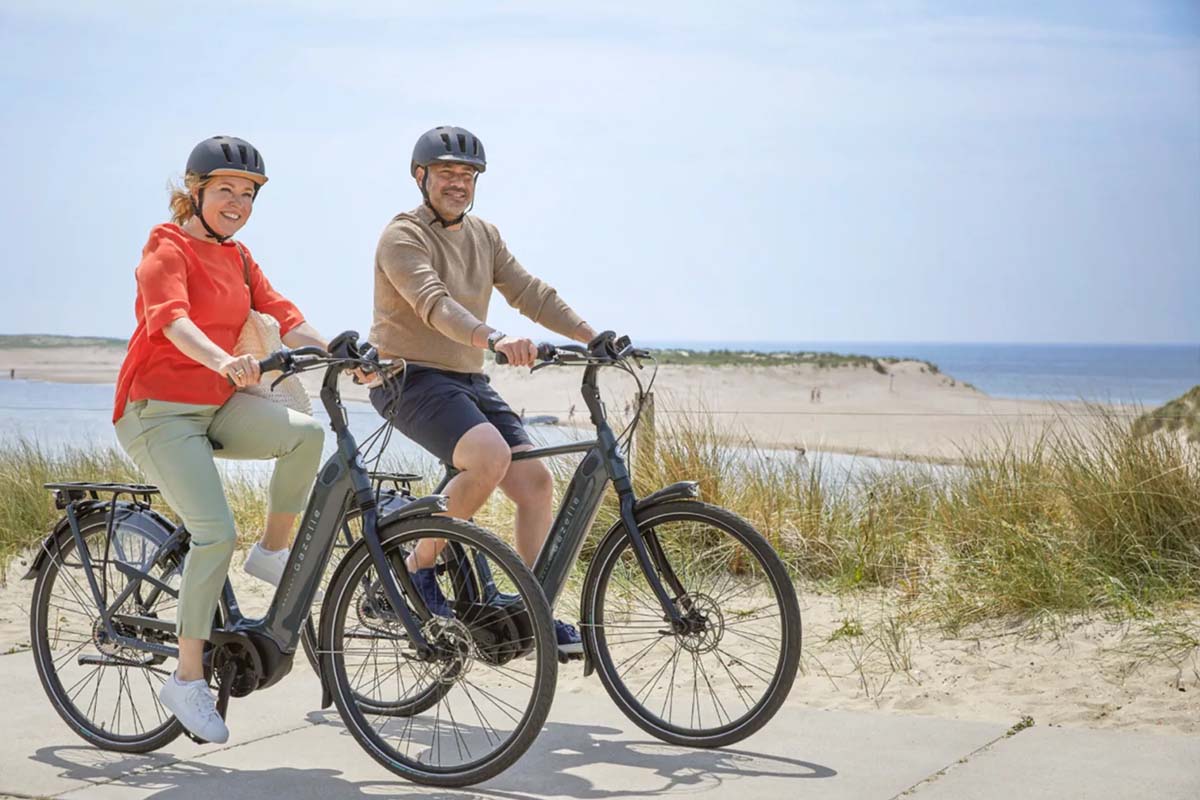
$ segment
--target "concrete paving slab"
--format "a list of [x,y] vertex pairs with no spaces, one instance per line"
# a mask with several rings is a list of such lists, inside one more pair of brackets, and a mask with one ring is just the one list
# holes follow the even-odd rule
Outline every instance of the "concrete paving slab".
[[912,792],[912,800],[969,799],[976,800],[1008,800],[1012,798],[1065,800],[1103,798],[1110,800],[1195,800],[1200,797],[1200,737],[1105,731],[1055,727],[1033,727],[998,742]]
[[[30,651],[0,656],[0,708],[4,709],[5,740],[0,757],[0,790],[33,796],[50,795],[115,779],[132,771],[149,769],[220,749],[229,745],[197,745],[182,736],[164,750],[144,755],[115,753],[94,748],[77,735],[55,712],[38,679]],[[237,739],[243,742],[310,725],[305,714],[320,705],[319,683],[306,664],[300,662],[284,681],[286,694],[260,693],[237,702]]]
[[581,692],[558,697],[546,729],[520,762],[495,780],[459,792],[417,786],[389,773],[363,753],[332,712],[312,712],[313,727],[196,756],[64,796],[70,798],[215,797],[230,800],[285,793],[290,800],[377,796],[454,798],[607,798],[638,797],[681,791],[704,798],[793,798],[802,788],[805,798],[888,798],[1003,733],[1007,725],[955,722],[904,716],[811,710],[787,706],[765,730],[731,749],[693,750],[666,745],[645,735],[618,712],[598,685]]

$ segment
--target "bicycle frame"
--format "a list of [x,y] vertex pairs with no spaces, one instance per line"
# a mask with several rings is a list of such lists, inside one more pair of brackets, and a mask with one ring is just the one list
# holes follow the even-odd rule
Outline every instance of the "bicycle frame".
[[[638,530],[634,513],[639,504],[616,435],[608,424],[596,381],[599,365],[589,364],[585,369],[582,384],[582,393],[597,433],[597,439],[512,453],[512,461],[532,460],[572,453],[585,453],[568,486],[549,532],[532,569],[552,609],[553,608],[577,559],[597,514],[606,488],[611,483],[617,492],[621,518],[639,563],[664,612],[664,617],[677,631],[686,627],[679,611],[663,584],[660,573],[670,582],[677,596],[683,592],[656,541],[647,542]],[[645,500],[696,496],[696,483],[684,482],[656,492]],[[445,475],[433,492],[441,494],[459,470],[447,464]]]
[[[401,592],[427,617],[428,613],[406,570],[388,562],[377,534],[378,511],[375,491],[348,425],[336,384],[342,367],[328,367],[320,395],[337,438],[337,450],[319,471],[281,581],[264,617],[253,620],[242,615],[229,579],[223,586],[221,602],[226,612],[225,626],[213,629],[210,640],[215,644],[248,638],[260,647],[269,641],[275,649],[266,653],[262,686],[270,685],[288,671],[300,638],[301,631],[345,516],[353,505],[361,514],[363,534],[387,598],[395,610],[419,658],[432,658],[433,652]],[[52,486],[67,490],[66,517],[93,596],[110,641],[121,646],[166,657],[178,657],[178,647],[118,634],[117,625],[175,634],[175,624],[169,621],[117,612],[126,599],[144,583],[177,597],[179,593],[147,572],[116,560],[117,569],[133,580],[107,605],[92,566],[92,559],[84,541],[70,491],[79,487],[60,483]],[[446,510],[445,497],[434,495],[411,501],[388,517],[416,516]],[[150,568],[159,564],[186,539],[186,529],[179,525],[161,542]],[[115,489],[108,524],[111,539],[120,490]]]

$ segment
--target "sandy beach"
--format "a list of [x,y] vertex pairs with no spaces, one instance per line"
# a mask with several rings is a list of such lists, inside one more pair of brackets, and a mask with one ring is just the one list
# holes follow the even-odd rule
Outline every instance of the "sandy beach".
[[[1081,404],[994,398],[914,360],[888,365],[888,375],[867,367],[765,366],[690,367],[662,366],[654,386],[656,418],[661,427],[680,415],[706,418],[731,442],[751,440],[760,446],[944,461],[960,461],[964,452],[1003,436],[1029,443],[1048,426],[1061,425],[1064,420],[1085,420],[1090,411]],[[531,415],[553,415],[563,424],[588,425],[579,387],[581,372],[578,368],[550,368],[531,374],[528,370],[490,365],[486,367],[495,387],[516,411]],[[112,346],[0,349],[0,380],[13,372],[19,378],[59,382],[114,383],[124,350]],[[638,390],[632,378],[616,369],[602,372],[601,387],[611,416],[621,418]],[[345,380],[342,390],[346,399],[366,401],[366,391]],[[314,397],[321,377],[312,372],[303,378]],[[652,370],[647,366],[640,376],[648,382]]]

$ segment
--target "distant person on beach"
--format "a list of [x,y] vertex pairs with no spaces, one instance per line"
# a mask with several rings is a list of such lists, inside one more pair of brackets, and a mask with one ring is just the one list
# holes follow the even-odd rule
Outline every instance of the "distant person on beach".
[[242,459],[277,459],[269,490],[265,533],[250,553],[244,568],[252,575],[277,586],[283,574],[292,526],[305,504],[319,464],[324,436],[320,422],[284,406],[234,389],[259,382],[258,359],[230,354],[251,308],[277,319],[285,344],[326,346],[326,342],[294,305],[274,289],[245,246],[231,239],[250,218],[257,194],[267,179],[261,154],[243,139],[219,135],[199,143],[188,158],[183,186],[172,191],[170,202],[172,221],[153,227],[136,270],[136,326],[118,377],[113,417],[120,444],[186,525],[192,540],[182,573],[177,614],[179,663],[160,691],[160,700],[189,731],[210,742],[225,743],[229,734],[205,679],[202,657],[238,534],[214,461],[215,446],[223,457]]
[[[396,401],[377,385],[369,393],[376,410],[406,436],[460,471],[447,486],[450,515],[464,520],[473,516],[497,487],[516,503],[515,544],[525,563],[532,565],[552,523],[553,476],[539,460],[511,462],[511,454],[533,447],[523,424],[483,375],[484,349],[504,354],[512,366],[532,366],[537,350],[531,339],[509,336],[487,324],[487,313],[494,288],[523,315],[562,336],[586,344],[597,334],[548,284],[529,274],[509,251],[495,226],[469,213],[474,201],[477,181],[487,165],[483,144],[474,134],[460,127],[437,127],[420,136],[414,148],[409,170],[423,201],[420,205],[393,218],[383,231],[376,251],[374,317],[370,338],[384,358],[404,358],[408,364],[404,390]],[[408,566],[429,607],[439,613],[450,614],[437,584],[433,566],[441,543],[427,539],[409,557]],[[568,654],[582,653],[582,643],[575,627],[556,620],[559,651]]]

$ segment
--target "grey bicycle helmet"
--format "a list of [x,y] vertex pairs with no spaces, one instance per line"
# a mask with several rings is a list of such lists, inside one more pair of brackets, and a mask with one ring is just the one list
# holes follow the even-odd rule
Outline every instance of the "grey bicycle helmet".
[[473,134],[464,128],[451,126],[440,126],[424,133],[418,140],[414,148],[409,172],[415,177],[417,166],[427,167],[434,162],[451,163],[461,163],[473,166],[481,173],[486,171],[486,155],[481,141]]
[[186,172],[198,174],[202,178],[221,175],[232,175],[248,178],[259,187],[267,182],[264,162],[260,153],[253,145],[240,138],[228,136],[215,136],[204,140],[194,147],[187,161]]
[[426,168],[419,185],[425,205],[432,211],[435,220],[445,228],[461,223],[467,211],[452,220],[444,219],[429,199],[428,186],[429,176],[428,167],[435,163],[460,163],[476,167],[477,175],[486,171],[486,155],[482,143],[475,135],[463,128],[451,126],[440,126],[424,133],[415,144],[409,172],[415,178],[418,165]]
[[[224,175],[242,177],[254,182],[254,197],[267,181],[264,162],[258,150],[248,142],[240,138],[228,136],[215,136],[202,141],[194,147],[187,161],[186,172],[195,174],[202,178],[207,178]],[[209,235],[219,243],[227,241],[230,237],[219,235],[203,217],[204,188],[201,188],[192,203],[194,214]]]

